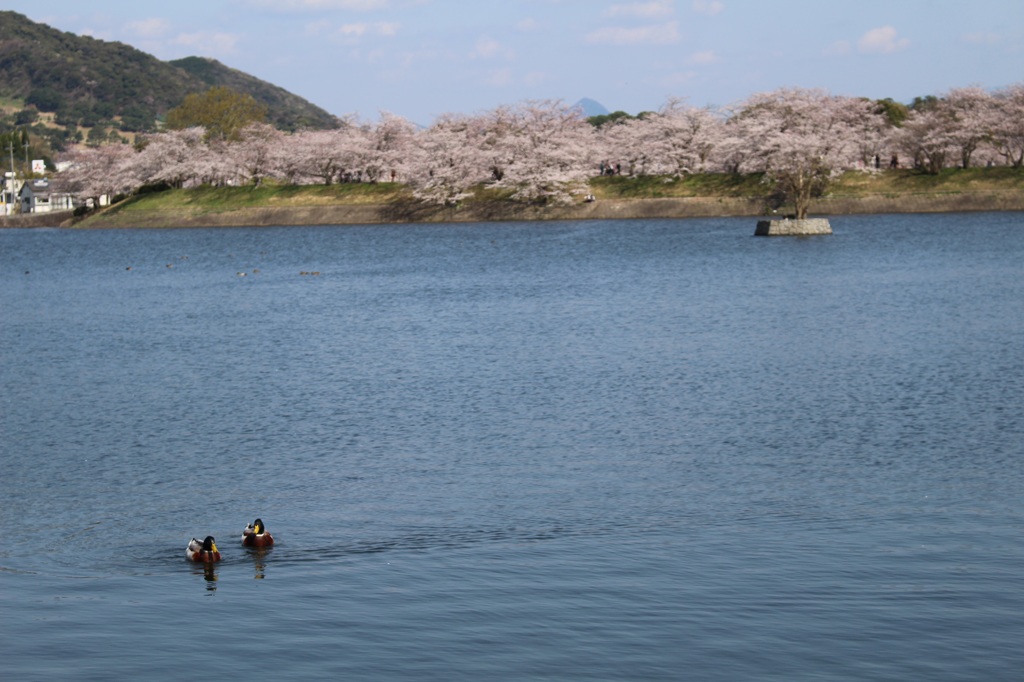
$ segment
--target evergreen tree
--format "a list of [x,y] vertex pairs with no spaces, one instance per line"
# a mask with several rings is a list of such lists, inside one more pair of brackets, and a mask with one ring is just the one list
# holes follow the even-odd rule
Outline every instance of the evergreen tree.
[[180,105],[168,112],[166,124],[170,130],[180,130],[199,126],[206,130],[207,139],[216,139],[234,141],[239,140],[242,129],[254,123],[265,123],[267,116],[267,108],[255,100],[252,96],[238,92],[226,87],[220,86],[209,89],[206,93],[188,95]]

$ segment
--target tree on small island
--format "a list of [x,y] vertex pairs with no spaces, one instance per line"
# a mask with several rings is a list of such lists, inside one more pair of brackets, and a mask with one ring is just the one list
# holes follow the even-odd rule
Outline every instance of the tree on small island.
[[830,95],[821,90],[781,89],[769,93],[757,94],[748,99],[726,125],[730,132],[724,144],[735,159],[735,169],[741,172],[763,172],[765,182],[770,184],[784,204],[793,205],[797,220],[806,219],[812,199],[823,195],[832,181],[848,168],[867,165],[884,134],[887,122],[873,102],[863,99]]

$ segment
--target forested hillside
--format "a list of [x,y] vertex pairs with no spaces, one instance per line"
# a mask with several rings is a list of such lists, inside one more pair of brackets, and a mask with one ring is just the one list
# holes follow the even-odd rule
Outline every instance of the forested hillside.
[[270,121],[280,130],[293,131],[301,129],[328,129],[336,127],[339,122],[337,118],[303,99],[279,87],[258,79],[243,72],[226,66],[216,60],[198,57],[190,57],[169,62],[169,64],[182,70],[206,84],[202,89],[217,86],[223,86],[242,93],[248,94],[267,107]]
[[337,125],[336,117],[291,93],[210,59],[192,57],[167,63],[125,44],[99,40],[56,30],[8,10],[0,13],[0,132],[47,122],[46,138],[56,149],[69,139],[82,136],[82,130],[103,129],[104,134],[147,132],[156,129],[158,120],[191,93],[202,92],[213,86],[225,86],[249,95],[267,107],[269,121],[283,131],[304,128],[327,129]]

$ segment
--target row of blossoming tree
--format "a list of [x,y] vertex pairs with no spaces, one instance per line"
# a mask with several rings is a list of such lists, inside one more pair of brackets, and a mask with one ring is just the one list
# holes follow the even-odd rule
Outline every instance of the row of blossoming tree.
[[951,166],[1024,165],[1024,87],[1023,83],[992,92],[967,87],[918,101],[896,117],[884,102],[832,95],[821,90],[787,89],[752,96],[736,106],[720,109],[693,107],[678,99],[669,100],[659,111],[593,126],[578,111],[557,101],[530,101],[473,115],[444,115],[422,130],[401,117],[385,114],[372,124],[349,118],[339,129],[283,133],[266,124],[250,124],[232,141],[209,136],[202,127],[153,134],[138,144],[75,149],[63,174],[67,189],[82,198],[131,193],[144,186],[259,185],[268,180],[280,183],[401,182],[422,201],[453,205],[484,187],[504,188],[514,200],[537,203],[569,201],[587,191],[589,180],[601,173],[677,177],[693,173],[760,173],[804,218],[809,203],[837,174],[854,169],[870,171],[900,163],[934,173]]

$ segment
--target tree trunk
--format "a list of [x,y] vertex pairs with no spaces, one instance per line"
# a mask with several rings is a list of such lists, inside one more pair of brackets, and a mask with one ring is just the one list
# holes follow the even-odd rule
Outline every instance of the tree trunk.
[[801,220],[806,219],[809,210],[810,200],[809,191],[805,192],[802,192],[794,196],[794,204],[796,219]]
[[801,220],[806,219],[810,204],[813,186],[814,184],[811,177],[802,170],[796,172],[789,176],[788,181],[783,184],[789,199],[793,202],[796,219]]

